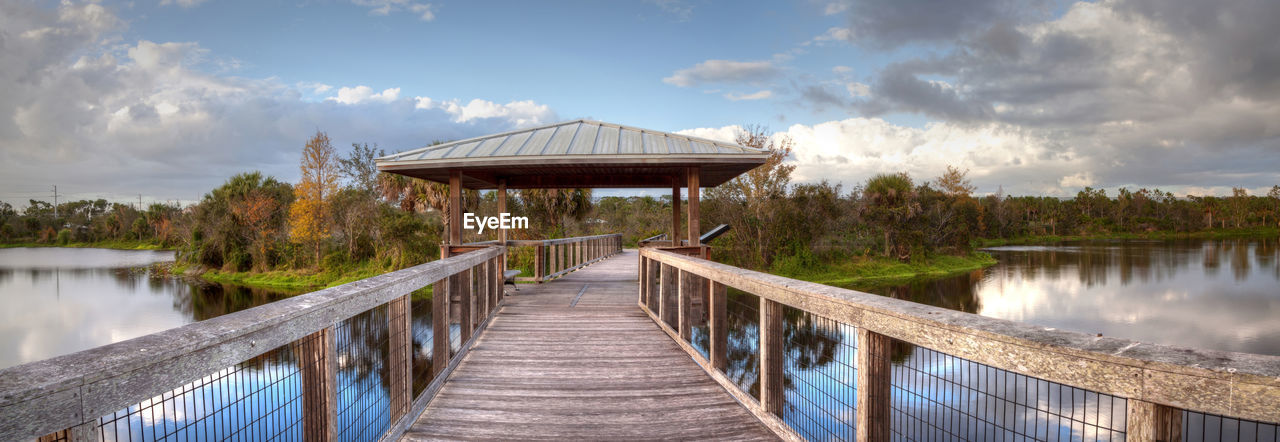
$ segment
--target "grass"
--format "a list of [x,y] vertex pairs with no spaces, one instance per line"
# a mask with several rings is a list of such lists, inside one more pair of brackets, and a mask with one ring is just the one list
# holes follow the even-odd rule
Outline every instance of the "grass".
[[[383,274],[388,271],[373,261],[344,265],[335,269],[299,269],[275,270],[264,272],[229,272],[216,269],[204,271],[195,275],[207,281],[270,289],[309,290],[331,287]],[[185,266],[175,265],[169,270],[173,273],[181,273],[186,270]]]
[[793,270],[775,269],[772,273],[791,278],[840,287],[871,287],[901,284],[917,279],[946,277],[987,267],[997,263],[996,259],[985,253],[977,252],[967,256],[938,255],[927,258],[918,262],[901,262],[895,259],[880,257],[854,257],[843,261],[804,266],[802,271],[795,267],[789,267]]
[[170,250],[158,243],[146,241],[130,240],[103,240],[105,241],[82,242],[72,242],[64,244],[50,243],[26,242],[16,242],[0,244],[0,248],[26,248],[49,247],[72,248],[98,248],[124,250]]
[[1184,239],[1218,239],[1241,238],[1264,238],[1280,236],[1280,228],[1270,227],[1255,227],[1253,228],[1242,228],[1216,229],[1192,232],[1159,231],[1139,233],[1102,233],[1086,235],[1040,235],[1011,238],[977,239],[972,242],[974,247],[992,247],[1009,245],[1049,244],[1067,241],[1096,240],[1140,239],[1155,240]]

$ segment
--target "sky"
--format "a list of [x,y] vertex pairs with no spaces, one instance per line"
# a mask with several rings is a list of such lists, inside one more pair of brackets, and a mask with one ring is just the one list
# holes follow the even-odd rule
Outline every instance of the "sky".
[[907,172],[918,182],[932,180],[951,165],[967,170],[979,193],[1072,196],[1082,188],[1158,188],[1179,194],[1229,194],[1233,186],[1261,195],[1280,182],[1280,2],[1265,0],[1109,0],[1096,2],[983,0],[811,0],[756,2],[711,0],[494,2],[434,0],[265,1],[173,0],[114,2],[0,0],[0,199],[22,208],[28,199],[50,200],[55,185],[61,199],[104,198],[114,201],[194,201],[236,173],[255,170],[295,183],[302,146],[318,130],[328,133],[340,153],[361,142],[394,152],[445,141],[581,118],[729,140],[744,126],[760,126],[795,141],[795,182],[834,182],[849,191],[875,174]]

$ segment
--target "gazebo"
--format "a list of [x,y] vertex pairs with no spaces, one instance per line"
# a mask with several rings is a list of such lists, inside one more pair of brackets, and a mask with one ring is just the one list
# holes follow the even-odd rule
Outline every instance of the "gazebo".
[[[765,150],[712,140],[609,123],[580,119],[435,145],[378,158],[376,163],[379,170],[450,185],[448,243],[455,245],[461,244],[461,189],[497,189],[499,212],[506,212],[506,190],[543,188],[671,188],[673,209],[670,238],[673,246],[682,245],[680,220],[681,186],[688,188],[688,246],[699,246],[699,188],[716,186],[765,163],[770,154]],[[500,230],[499,241],[505,245],[507,239],[505,230]]]

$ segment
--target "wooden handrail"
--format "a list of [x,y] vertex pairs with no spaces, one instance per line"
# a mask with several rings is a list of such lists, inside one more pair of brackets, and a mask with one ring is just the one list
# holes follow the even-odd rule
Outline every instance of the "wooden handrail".
[[[283,300],[113,344],[0,370],[0,440],[29,439],[71,428],[77,439],[92,436],[99,417],[133,406],[229,367],[290,343],[306,342],[295,351],[333,362],[332,328],[335,324],[379,306],[391,304],[389,333],[400,346],[413,346],[407,327],[408,296],[414,290],[463,273],[481,290],[473,294],[459,286],[464,303],[481,305],[485,318],[495,312],[501,298],[501,258],[506,248],[495,246]],[[391,367],[392,386],[405,391],[393,392],[392,414],[403,419],[408,413],[413,382],[405,380],[410,367]],[[303,390],[325,390],[332,405],[332,367],[326,375],[323,366],[315,377],[303,370],[302,380],[320,384],[303,386]],[[314,418],[332,431],[332,416],[315,416],[304,410],[308,432]],[[412,348],[401,348],[401,357],[391,356],[400,364],[410,364]],[[429,390],[413,402],[414,407],[424,404],[423,397],[435,393]],[[436,330],[435,336],[448,339],[448,329]],[[433,314],[447,318],[447,310],[441,309]],[[434,299],[449,299],[439,291]],[[465,354],[465,346],[454,359]],[[447,364],[439,363],[438,371]]]
[[[859,328],[859,360],[867,352],[875,352],[881,338],[891,338],[1000,369],[1129,400],[1129,437],[1144,435],[1161,438],[1155,421],[1183,410],[1270,423],[1280,422],[1280,357],[1220,351],[1179,348],[1053,329],[977,315],[752,271],[658,249],[641,248],[639,303],[678,343],[685,334],[687,319],[682,314],[673,327],[665,310],[669,304],[683,310],[691,295],[696,296],[705,279],[711,283],[710,316],[711,353],[708,359],[681,342],[714,378],[723,363],[722,347],[724,320],[716,321],[723,311],[723,285],[757,295],[761,301],[761,364],[769,364],[780,349],[765,347],[780,345],[776,324],[770,325],[770,314],[779,314],[773,304],[788,306]],[[761,378],[761,403],[752,411],[777,415],[781,393],[768,390],[782,387],[779,379]],[[877,384],[888,385],[888,370],[870,370],[859,370],[858,397],[878,391]],[[857,422],[860,435],[877,441],[876,431],[887,431],[887,422]],[[859,418],[870,419],[876,406],[858,402]],[[780,376],[776,367],[761,366],[762,377]],[[862,380],[863,375],[880,378]]]
[[527,281],[542,282],[559,277],[622,251],[622,234],[604,234],[591,236],[538,240],[508,240],[507,245],[512,249],[519,247],[535,247],[535,256],[533,274],[529,276],[517,277],[517,281]]

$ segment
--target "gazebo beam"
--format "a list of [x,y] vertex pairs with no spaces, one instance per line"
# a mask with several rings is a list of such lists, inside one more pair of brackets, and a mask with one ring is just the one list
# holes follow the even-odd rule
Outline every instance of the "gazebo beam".
[[[507,212],[507,183],[506,179],[499,179],[497,193],[498,209],[499,215]],[[507,245],[507,230],[500,225],[499,234],[499,238],[500,244],[504,246]]]

